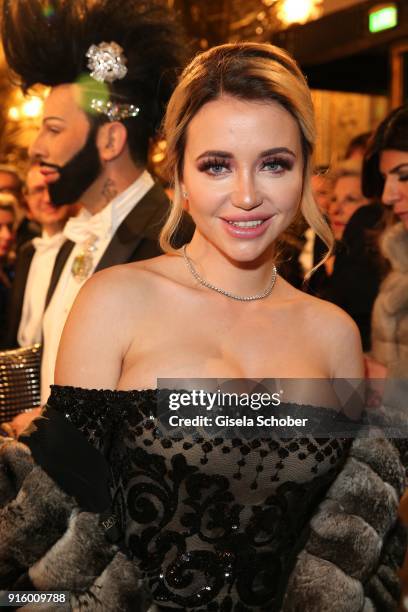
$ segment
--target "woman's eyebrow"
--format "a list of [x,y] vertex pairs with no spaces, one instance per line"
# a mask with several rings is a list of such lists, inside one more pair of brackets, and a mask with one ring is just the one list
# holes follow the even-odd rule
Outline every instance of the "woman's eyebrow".
[[[288,154],[296,158],[296,154],[292,150],[287,147],[274,147],[261,152],[259,157],[264,157],[277,154],[284,153]],[[214,150],[207,150],[201,154],[196,158],[196,162],[197,161],[202,158],[207,157],[230,158],[234,156],[232,153],[226,151]]]
[[401,169],[405,168],[408,169],[408,163],[402,163],[393,168],[389,171],[389,174],[395,174],[402,170]]
[[229,158],[233,157],[233,154],[229,152],[224,151],[212,150],[208,150],[201,154],[195,159],[198,160],[205,157],[214,157]]

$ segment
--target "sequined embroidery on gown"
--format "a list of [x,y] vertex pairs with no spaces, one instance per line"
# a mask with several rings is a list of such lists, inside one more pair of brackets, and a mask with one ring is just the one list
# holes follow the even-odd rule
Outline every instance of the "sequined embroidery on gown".
[[254,439],[250,440],[218,438],[209,439],[196,435],[177,440],[162,436],[154,417],[157,403],[157,390],[133,391],[100,391],[54,386],[48,404],[65,415],[109,461],[112,473],[111,489],[114,509],[120,520],[128,553],[144,572],[158,609],[169,609],[219,612],[278,611],[298,552],[302,547],[307,536],[307,524],[346,458],[350,440],[333,438]]

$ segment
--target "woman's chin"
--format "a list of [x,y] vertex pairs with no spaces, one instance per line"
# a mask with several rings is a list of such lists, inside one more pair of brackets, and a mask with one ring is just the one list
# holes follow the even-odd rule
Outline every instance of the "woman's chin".
[[262,245],[257,245],[252,242],[249,244],[238,244],[226,249],[221,249],[230,260],[242,264],[249,264],[261,260],[273,258],[274,249],[272,244]]

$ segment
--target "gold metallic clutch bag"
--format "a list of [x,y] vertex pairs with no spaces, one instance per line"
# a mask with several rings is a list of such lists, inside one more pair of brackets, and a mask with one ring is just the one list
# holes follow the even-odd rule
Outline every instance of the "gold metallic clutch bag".
[[18,414],[36,407],[40,405],[40,379],[41,345],[37,344],[32,346],[18,349],[0,352],[0,424],[10,420]]

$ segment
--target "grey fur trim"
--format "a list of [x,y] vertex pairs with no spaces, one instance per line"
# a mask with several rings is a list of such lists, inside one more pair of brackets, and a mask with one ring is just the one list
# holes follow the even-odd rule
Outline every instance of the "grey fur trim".
[[[403,469],[396,450],[389,441],[370,438],[353,441],[350,455],[310,523],[310,535],[305,547],[300,553],[289,581],[282,612],[366,612],[395,610],[398,588],[394,570],[402,551],[398,545],[402,537],[395,529],[398,499],[405,485]],[[0,464],[8,468],[0,471],[0,527],[0,585],[11,588],[17,574],[28,570],[31,580],[38,589],[67,589],[72,591],[71,606],[75,612],[147,611],[151,600],[137,567],[104,538],[97,515],[80,511],[72,498],[64,494],[54,482],[37,466],[33,467],[28,451],[16,443],[0,444]],[[22,485],[15,499],[9,502],[10,496],[22,479]],[[398,542],[392,542],[391,534],[395,535]],[[392,546],[386,550],[389,541]]]
[[329,490],[328,498],[339,502],[346,513],[359,516],[374,528],[382,538],[387,533],[395,522],[398,508],[398,497],[394,488],[379,477],[367,464],[350,457],[347,461],[343,469]]
[[381,554],[382,540],[375,530],[360,517],[345,512],[339,503],[331,500],[324,500],[311,522],[311,534],[306,548],[309,553],[321,557],[338,565],[341,570],[352,577],[363,581],[375,570]]
[[329,562],[302,551],[298,558],[295,572],[291,574],[282,610],[284,612],[334,612],[361,612],[364,605],[364,591],[360,582],[348,576],[335,565]]
[[397,451],[390,441],[383,439],[366,438],[354,440],[348,459],[310,523],[311,531],[304,550],[300,554],[290,579],[283,609],[284,612],[325,612],[334,609],[338,612],[382,612],[395,611],[398,605],[399,583],[395,570],[400,556],[399,542],[405,540],[405,534],[394,528],[397,522],[398,500],[405,486],[404,471]]
[[69,521],[68,527],[63,535],[29,571],[30,579],[38,590],[67,590],[71,591],[86,590],[104,570],[117,552],[117,547],[109,544],[98,522],[98,515],[74,510]]
[[394,269],[403,272],[408,272],[408,232],[403,223],[397,223],[388,228],[383,234],[381,238],[381,246],[383,253],[390,261]]
[[[27,571],[32,584],[39,590],[68,590],[72,593],[70,604],[61,606],[54,604],[35,607],[35,612],[51,611],[102,612],[130,611],[146,612],[151,602],[151,596],[145,587],[138,568],[116,546],[109,543],[100,525],[98,515],[80,511],[74,500],[63,492],[40,467],[34,466],[29,450],[24,445],[9,440],[0,444],[0,536],[0,587],[11,589],[18,578]],[[13,492],[20,488],[16,497]]]
[[396,612],[396,602],[392,595],[382,582],[379,575],[376,575],[371,578],[366,587],[366,591],[375,608],[383,612]]
[[365,462],[383,480],[389,484],[396,490],[398,497],[402,496],[406,485],[405,472],[400,460],[398,452],[394,445],[388,440],[384,438],[379,439],[367,438],[362,438],[354,440],[351,450],[350,455],[361,462]]
[[11,500],[15,498],[25,478],[33,467],[33,461],[29,450],[26,446],[8,438],[0,438],[0,507],[2,507]]
[[31,471],[25,479],[16,499],[6,505],[0,512],[0,584],[14,570],[18,569],[25,570],[38,560],[56,541],[65,530],[69,517],[74,506],[74,501],[61,491],[42,469],[36,466]]
[[111,612],[115,611],[144,612],[148,610],[151,603],[151,595],[147,589],[135,564],[122,553],[118,552],[102,574],[87,591],[87,593],[77,594],[71,598],[72,612]]
[[364,606],[362,612],[376,612],[372,602],[367,597],[364,602]]

